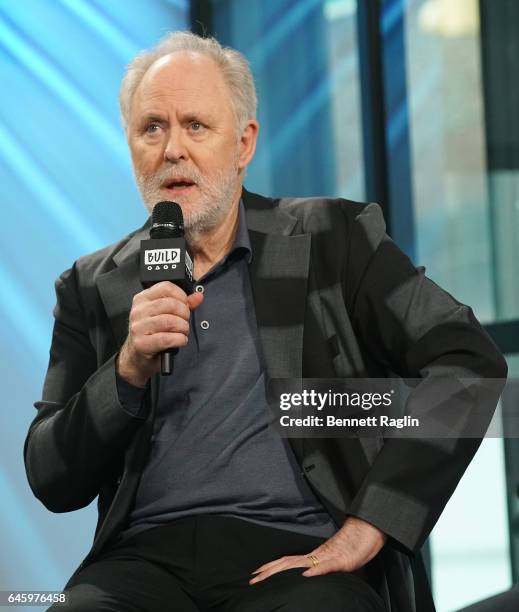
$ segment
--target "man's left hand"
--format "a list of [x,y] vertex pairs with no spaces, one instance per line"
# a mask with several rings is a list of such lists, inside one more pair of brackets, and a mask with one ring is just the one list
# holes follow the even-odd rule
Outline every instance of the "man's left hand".
[[387,536],[380,530],[364,520],[354,517],[348,517],[341,529],[320,546],[304,555],[286,556],[275,560],[263,565],[251,573],[256,575],[250,580],[249,584],[257,583],[279,572],[289,569],[301,567],[309,567],[302,575],[308,577],[341,571],[346,572],[352,572],[361,568],[377,554],[386,542]]

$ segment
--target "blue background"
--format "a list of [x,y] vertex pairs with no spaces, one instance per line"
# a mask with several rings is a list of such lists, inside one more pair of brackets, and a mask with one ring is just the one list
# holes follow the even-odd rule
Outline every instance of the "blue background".
[[60,589],[91,546],[97,512],[95,502],[82,511],[59,515],[51,514],[34,497],[26,481],[22,451],[27,429],[36,412],[31,404],[41,397],[41,387],[46,369],[53,321],[54,279],[80,256],[109,244],[143,223],[146,215],[134,184],[129,154],[120,122],[117,95],[124,68],[139,50],[154,45],[168,30],[188,28],[188,3],[183,0],[133,0],[129,2],[103,2],[76,0],[0,0],[0,74],[2,91],[0,102],[0,179],[2,198],[0,232],[1,333],[2,337],[0,383],[6,403],[0,414],[0,543],[0,589]]

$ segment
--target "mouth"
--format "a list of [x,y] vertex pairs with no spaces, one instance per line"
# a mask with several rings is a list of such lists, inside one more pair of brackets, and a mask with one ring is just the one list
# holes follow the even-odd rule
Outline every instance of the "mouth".
[[177,194],[187,192],[193,189],[197,184],[190,179],[182,177],[178,178],[172,179],[166,181],[162,184],[162,188],[166,190],[170,193],[174,193]]

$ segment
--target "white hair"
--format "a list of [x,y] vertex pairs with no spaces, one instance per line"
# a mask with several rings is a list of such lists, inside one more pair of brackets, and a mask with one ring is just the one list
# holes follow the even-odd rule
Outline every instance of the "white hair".
[[174,31],[164,36],[154,48],[140,52],[128,65],[121,84],[119,99],[123,125],[127,133],[128,127],[131,103],[134,93],[146,72],[154,62],[163,57],[175,52],[187,51],[200,53],[213,59],[220,69],[223,77],[229,89],[236,120],[238,133],[242,132],[248,120],[256,118],[257,96],[253,77],[247,60],[240,52],[228,47],[223,47],[215,38],[204,38],[188,31]]

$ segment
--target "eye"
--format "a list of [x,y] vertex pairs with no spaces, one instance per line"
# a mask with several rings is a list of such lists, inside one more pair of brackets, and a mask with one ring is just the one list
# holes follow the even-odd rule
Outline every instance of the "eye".
[[156,122],[152,122],[145,126],[145,133],[148,134],[155,134],[159,130],[161,126]]
[[190,125],[190,129],[195,132],[199,132],[202,131],[203,127],[204,127],[202,123],[198,121],[191,121]]

